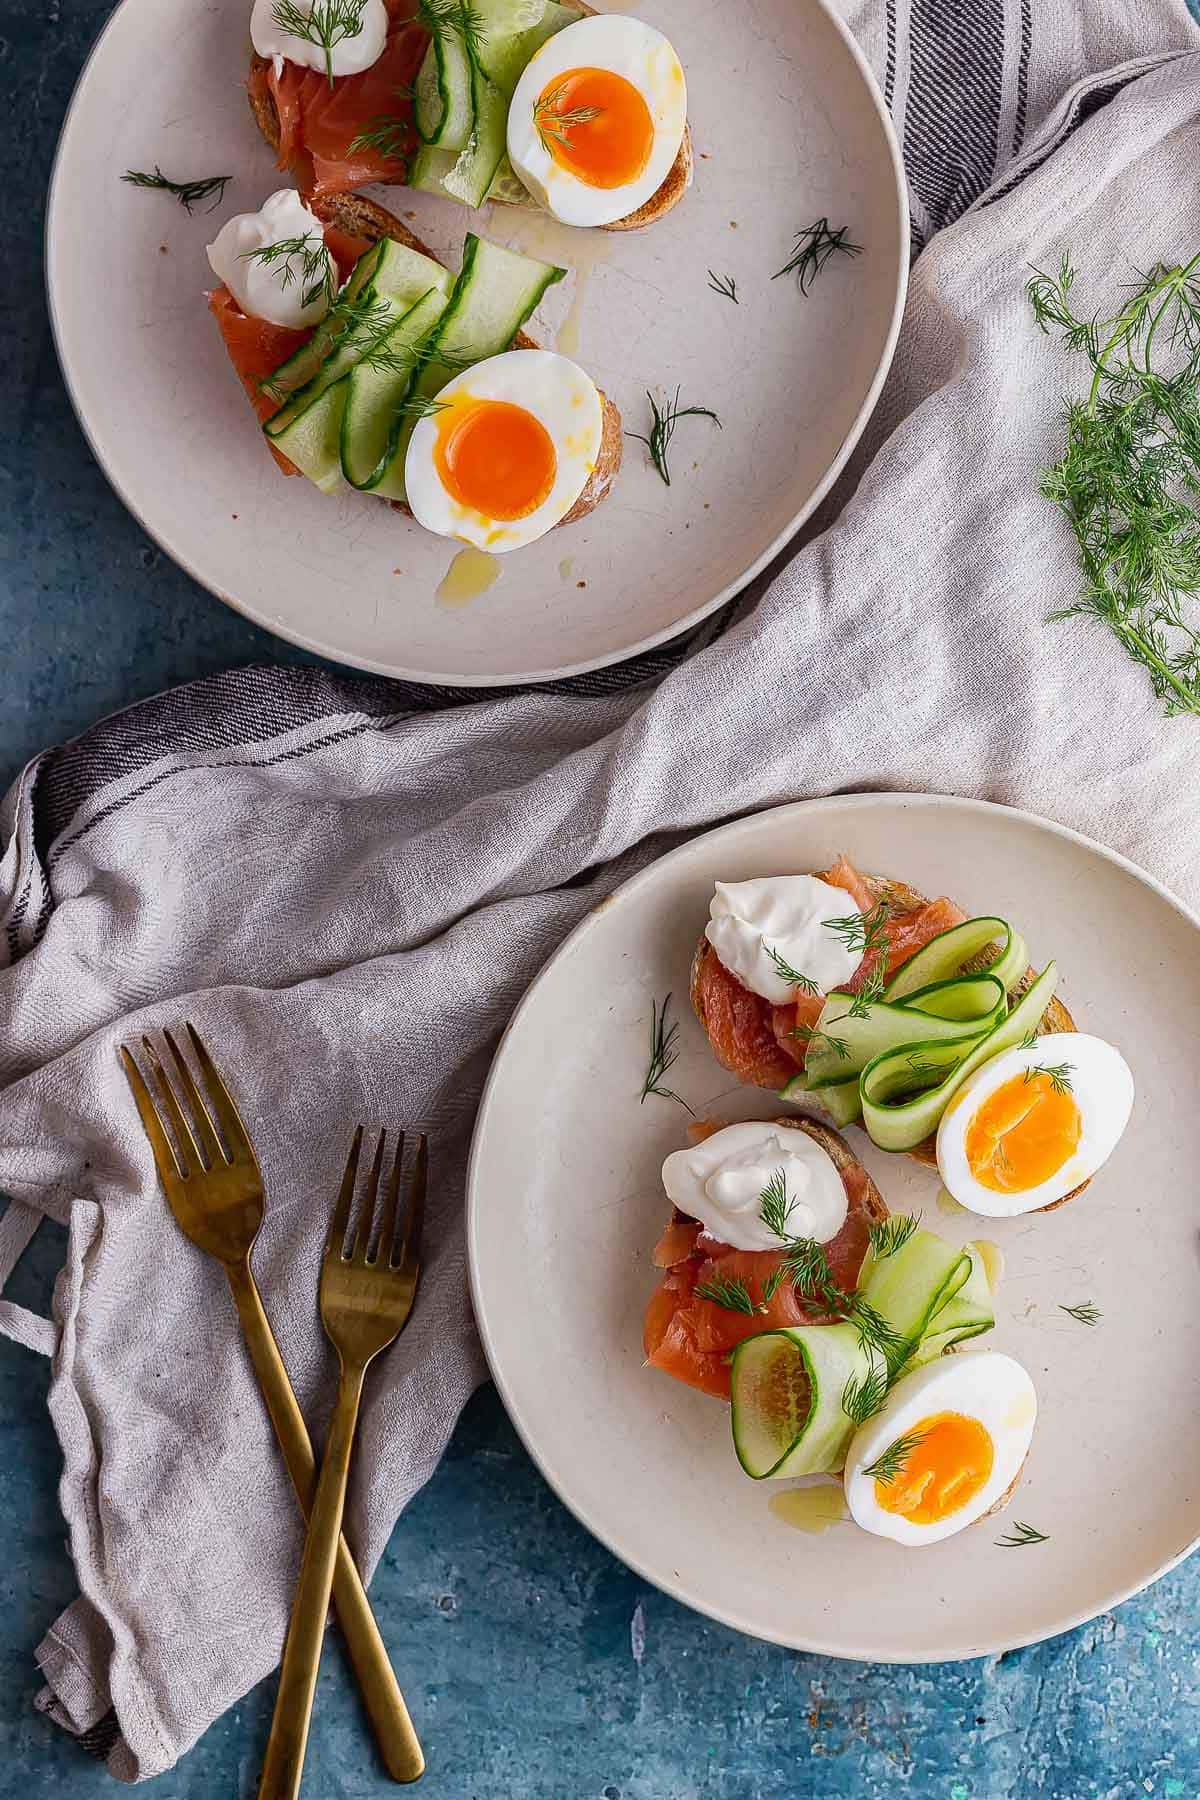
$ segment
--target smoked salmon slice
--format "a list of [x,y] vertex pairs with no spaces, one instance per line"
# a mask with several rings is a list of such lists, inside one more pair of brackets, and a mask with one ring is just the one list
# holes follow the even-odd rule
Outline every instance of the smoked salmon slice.
[[[247,86],[257,109],[267,94],[273,100],[279,123],[278,168],[293,171],[303,193],[319,198],[355,189],[372,182],[396,183],[403,179],[406,160],[418,141],[411,119],[411,90],[429,42],[428,32],[412,18],[408,0],[389,0],[389,33],[383,53],[367,71],[336,78],[331,88],[325,73],[285,61],[277,74],[273,60],[255,62]],[[350,149],[356,138],[386,120],[396,120],[397,135],[385,151],[373,146]]]
[[[745,987],[722,964],[710,946],[701,947],[693,972],[692,998],[718,1060],[744,1083],[779,1090],[804,1064],[805,1040],[795,1035],[798,1026],[815,1026],[825,998],[798,993],[795,1002],[778,1007]],[[889,918],[886,925],[887,970],[891,975],[936,936],[965,920],[967,914],[944,896]],[[861,911],[870,912],[877,902],[867,882],[844,855],[820,878],[844,889]],[[868,950],[845,987],[855,993],[869,979],[884,952],[882,946]]]
[[[829,1323],[836,1315],[800,1298],[791,1282],[782,1281],[762,1313],[751,1315],[733,1311],[694,1293],[698,1284],[741,1279],[756,1304],[762,1301],[764,1284],[783,1259],[781,1252],[743,1252],[711,1240],[697,1223],[674,1217],[653,1253],[656,1265],[663,1266],[665,1257],[679,1251],[680,1259],[669,1266],[649,1302],[644,1321],[644,1348],[648,1364],[702,1391],[727,1400],[730,1392],[729,1355],[740,1341],[764,1331],[792,1325]],[[839,1234],[824,1246],[833,1281],[846,1292],[855,1287],[868,1246],[870,1226],[877,1214],[872,1205],[870,1180],[860,1165],[852,1164],[839,1170],[847,1192],[848,1214]]]
[[[310,339],[313,329],[284,327],[244,313],[228,288],[222,283],[208,295],[208,306],[222,335],[227,351],[260,422],[270,418],[280,405],[260,384]],[[324,238],[337,266],[339,281],[344,281],[356,262],[370,247],[369,241],[352,236],[331,225],[324,226]],[[298,473],[294,465],[273,445],[269,447],[283,473],[291,475]]]

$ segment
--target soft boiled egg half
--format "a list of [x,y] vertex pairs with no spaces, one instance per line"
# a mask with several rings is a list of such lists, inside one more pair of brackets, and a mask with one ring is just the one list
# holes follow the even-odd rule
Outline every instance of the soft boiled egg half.
[[938,1542],[978,1520],[1003,1498],[1017,1477],[1029,1449],[1037,1413],[1036,1389],[1020,1363],[999,1352],[985,1351],[944,1357],[896,1381],[880,1411],[857,1431],[847,1451],[844,1480],[847,1503],[855,1522],[866,1530],[908,1546]]
[[603,427],[603,399],[590,377],[572,361],[555,353],[532,349],[506,352],[475,364],[440,389],[434,411],[415,426],[406,455],[405,482],[408,503],[416,519],[428,529],[496,554],[532,543],[562,520],[582,494],[599,456]]
[[938,1168],[946,1189],[967,1210],[991,1217],[1012,1217],[1042,1208],[1066,1196],[1097,1172],[1114,1150],[1128,1122],[1134,1098],[1133,1077],[1116,1048],[1093,1036],[1071,1032],[1044,1035],[1001,1053],[983,1064],[953,1095],[939,1125],[936,1146]]
[[637,19],[612,14],[585,18],[551,37],[528,63],[515,90],[508,116],[507,149],[514,171],[537,201],[563,223],[576,226],[604,226],[635,212],[662,186],[680,150],[686,125],[687,101],[684,71],[670,42],[653,27]]

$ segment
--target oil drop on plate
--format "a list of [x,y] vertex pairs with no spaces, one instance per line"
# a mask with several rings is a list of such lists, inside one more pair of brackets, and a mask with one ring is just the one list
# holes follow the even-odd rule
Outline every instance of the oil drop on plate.
[[809,1535],[821,1535],[833,1525],[849,1518],[841,1485],[821,1484],[814,1486],[790,1489],[774,1494],[769,1503],[770,1511],[784,1523]]
[[464,606],[488,590],[497,580],[501,571],[500,559],[487,552],[468,546],[455,555],[444,578],[436,590],[436,600],[445,607],[452,608]]

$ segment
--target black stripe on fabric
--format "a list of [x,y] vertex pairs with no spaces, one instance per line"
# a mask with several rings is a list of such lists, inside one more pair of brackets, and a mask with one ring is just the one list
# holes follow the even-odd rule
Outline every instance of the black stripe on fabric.
[[1015,156],[1024,142],[1027,117],[1029,67],[1032,42],[1032,0],[1021,0],[1021,41],[1017,80],[1017,98],[1015,112],[1013,144],[1010,150]]
[[1142,69],[1087,90],[1078,96],[1066,121],[1037,157],[1019,170],[1007,181],[981,202],[981,207],[990,206],[1010,194],[1030,176],[1040,170],[1046,162],[1073,134],[1077,129],[1147,71]]
[[886,58],[884,94],[886,106],[891,109],[894,97],[896,66],[896,41],[897,35],[896,0],[887,0],[886,9]]
[[999,158],[998,136],[1003,86],[1005,18],[1004,0],[914,0],[910,22],[911,79],[904,120],[905,161],[909,177],[935,231],[956,218],[989,186]]
[[115,1711],[111,1710],[93,1726],[78,1735],[76,1741],[88,1754],[101,1761],[105,1761],[120,1737],[120,1729]]

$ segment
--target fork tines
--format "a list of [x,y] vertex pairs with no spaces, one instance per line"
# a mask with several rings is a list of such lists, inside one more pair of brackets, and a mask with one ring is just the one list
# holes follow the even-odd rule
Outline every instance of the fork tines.
[[[379,1196],[389,1137],[387,1129],[381,1130],[359,1204],[355,1208],[355,1192],[359,1182],[359,1167],[366,1130],[361,1124],[355,1131],[328,1237],[326,1257],[375,1266],[401,1267],[419,1252],[425,1197],[427,1166],[427,1141],[424,1134],[396,1131],[382,1207]],[[409,1202],[401,1220],[402,1180],[407,1147],[410,1151]],[[352,1211],[358,1215],[352,1242],[347,1249]]]

